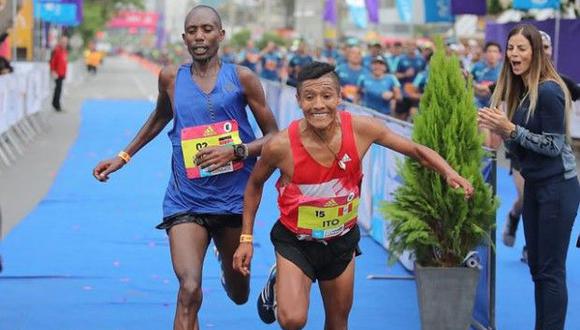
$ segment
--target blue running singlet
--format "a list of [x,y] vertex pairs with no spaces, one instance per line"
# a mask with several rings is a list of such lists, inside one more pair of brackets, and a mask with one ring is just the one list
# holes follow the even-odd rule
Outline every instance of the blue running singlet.
[[248,143],[256,139],[248,119],[246,111],[247,102],[234,64],[222,63],[215,86],[208,95],[193,81],[190,71],[191,64],[181,65],[177,72],[174,93],[174,127],[168,134],[172,144],[173,152],[171,163],[172,167],[172,173],[165,196],[163,204],[163,214],[165,218],[179,214],[241,214],[243,207],[243,193],[250,174],[256,162],[256,158],[249,158],[243,161],[243,167],[223,174],[193,178],[188,178],[188,170],[192,165],[184,160],[184,153],[182,147],[186,132],[208,125],[226,122],[226,130],[231,128],[230,123],[236,122],[240,140],[244,143]]

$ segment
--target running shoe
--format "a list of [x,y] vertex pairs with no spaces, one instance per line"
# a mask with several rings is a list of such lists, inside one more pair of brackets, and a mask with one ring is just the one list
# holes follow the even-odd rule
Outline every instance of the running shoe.
[[504,225],[502,235],[502,240],[505,246],[512,247],[513,247],[515,243],[517,227],[518,223],[519,217],[512,215],[511,210],[508,214],[507,218]]
[[264,323],[269,324],[273,323],[276,319],[275,310],[276,305],[275,292],[276,270],[276,265],[274,264],[271,269],[269,275],[268,280],[265,286],[258,297],[257,304],[258,313],[260,318]]

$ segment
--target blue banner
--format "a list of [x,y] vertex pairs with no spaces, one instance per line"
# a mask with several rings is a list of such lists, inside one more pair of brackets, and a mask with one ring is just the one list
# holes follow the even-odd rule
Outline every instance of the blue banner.
[[368,20],[368,16],[366,6],[364,0],[347,0],[346,3],[348,7],[351,21],[355,24],[356,27],[363,29],[367,28]]
[[560,6],[560,0],[513,0],[513,8],[516,9],[536,9],[555,8],[559,8]]
[[34,5],[34,17],[43,21],[59,25],[70,26],[74,26],[79,25],[82,21],[82,0],[35,0]]
[[451,13],[451,0],[424,0],[425,16],[425,22],[429,23],[434,22],[453,22],[453,17]]
[[407,23],[411,22],[413,11],[413,0],[396,0],[396,5],[398,14],[401,21]]

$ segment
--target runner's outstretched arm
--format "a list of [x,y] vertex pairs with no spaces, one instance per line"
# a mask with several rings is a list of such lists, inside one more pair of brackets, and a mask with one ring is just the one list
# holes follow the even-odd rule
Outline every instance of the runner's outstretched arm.
[[[160,72],[158,80],[158,90],[159,92],[155,109],[133,139],[123,151],[131,157],[160,133],[166,125],[170,122],[173,117],[173,112],[169,95],[168,90],[175,78],[176,72],[176,67],[166,67]],[[116,171],[125,165],[127,162],[120,157],[115,157],[108,160],[102,161],[94,168],[93,173],[94,177],[99,181],[104,182],[108,180],[108,175]]]
[[473,194],[473,187],[466,179],[462,177],[435,151],[423,145],[415,143],[411,140],[397,134],[391,130],[382,123],[367,117],[356,116],[356,120],[354,122],[358,135],[362,137],[363,142],[367,148],[373,143],[375,143],[393,150],[415,159],[423,165],[436,171],[445,178],[447,183],[454,188],[463,188],[466,198],[470,198]]

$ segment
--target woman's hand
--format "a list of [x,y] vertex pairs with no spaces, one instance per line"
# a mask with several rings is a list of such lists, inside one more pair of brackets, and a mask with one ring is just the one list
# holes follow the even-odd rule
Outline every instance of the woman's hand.
[[478,115],[478,124],[480,127],[488,129],[493,132],[503,137],[504,139],[508,137],[513,130],[515,130],[515,125],[507,118],[506,114],[497,108],[490,108],[484,107],[479,110]]

